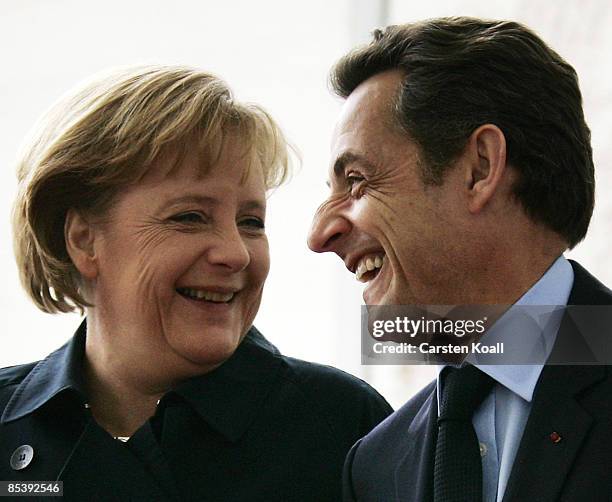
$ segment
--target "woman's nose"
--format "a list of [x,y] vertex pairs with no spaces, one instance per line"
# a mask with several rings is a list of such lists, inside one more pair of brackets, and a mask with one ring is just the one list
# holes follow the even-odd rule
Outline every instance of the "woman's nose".
[[209,251],[208,256],[208,260],[211,264],[226,267],[229,271],[238,272],[244,269],[249,265],[251,257],[248,249],[238,228],[234,227],[218,235],[217,242]]

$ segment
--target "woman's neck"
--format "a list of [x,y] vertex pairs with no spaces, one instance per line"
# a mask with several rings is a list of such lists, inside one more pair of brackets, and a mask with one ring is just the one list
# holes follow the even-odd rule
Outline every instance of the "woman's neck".
[[98,424],[114,437],[121,436],[131,436],[155,413],[156,405],[165,392],[157,392],[143,391],[136,388],[128,382],[124,381],[117,375],[105,371],[101,371],[94,358],[88,358],[86,362],[85,373],[89,397],[89,405],[92,413]]
[[94,417],[101,427],[114,436],[131,436],[149,418],[154,414],[158,401],[175,384],[166,376],[171,372],[166,372],[161,364],[152,364],[148,358],[138,354],[138,347],[126,345],[122,347],[121,338],[105,332],[102,325],[96,322],[95,315],[88,316],[87,337],[83,370],[89,398],[89,404]]

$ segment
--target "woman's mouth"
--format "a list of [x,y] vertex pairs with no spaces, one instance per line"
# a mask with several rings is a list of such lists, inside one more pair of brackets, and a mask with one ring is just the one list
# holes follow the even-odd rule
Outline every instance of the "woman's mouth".
[[189,299],[199,301],[205,301],[215,303],[229,303],[234,298],[235,294],[234,292],[216,292],[203,289],[187,288],[180,288],[180,287],[175,290],[182,296]]

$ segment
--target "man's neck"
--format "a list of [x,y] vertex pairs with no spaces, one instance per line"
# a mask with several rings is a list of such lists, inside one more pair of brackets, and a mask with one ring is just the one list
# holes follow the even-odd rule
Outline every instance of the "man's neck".
[[564,243],[551,246],[543,247],[532,246],[527,248],[515,247],[506,247],[491,255],[489,259],[479,264],[475,264],[473,271],[465,273],[466,281],[458,292],[463,298],[456,304],[488,304],[509,305],[513,304],[527,292],[546,272],[563,252],[565,248]]

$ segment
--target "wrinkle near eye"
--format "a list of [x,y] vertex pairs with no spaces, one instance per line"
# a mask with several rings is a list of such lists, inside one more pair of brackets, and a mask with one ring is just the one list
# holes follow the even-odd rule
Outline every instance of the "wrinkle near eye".
[[395,211],[394,210],[393,206],[388,202],[389,198],[384,196],[385,195],[373,190],[368,193],[369,198],[374,202],[374,201],[387,209],[391,212]]
[[316,215],[329,211],[335,208],[344,203],[350,199],[350,193],[336,193],[333,194],[319,206],[316,212]]
[[153,219],[137,226],[134,234],[142,246],[142,250],[145,251],[156,248],[170,236],[171,232],[175,231],[175,227],[185,227],[179,223],[169,223],[162,220]]

